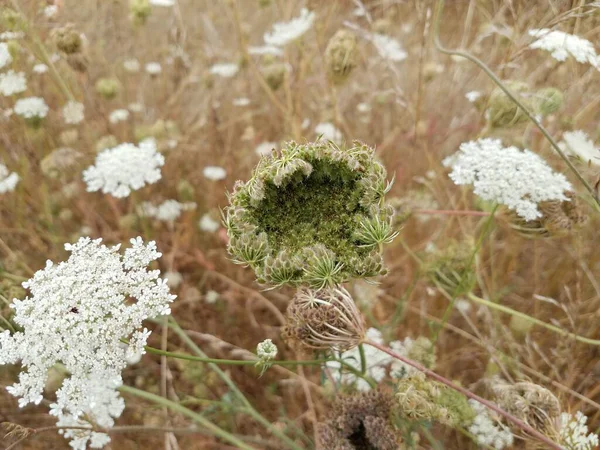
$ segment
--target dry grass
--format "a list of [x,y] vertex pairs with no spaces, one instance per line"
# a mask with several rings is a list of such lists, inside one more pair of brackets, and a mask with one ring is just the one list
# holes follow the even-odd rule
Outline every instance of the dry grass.
[[[355,5],[351,0],[314,1],[274,0],[264,9],[258,0],[178,0],[176,8],[155,8],[144,26],[132,26],[126,0],[65,0],[54,20],[39,14],[39,1],[15,0],[31,25],[27,39],[21,40],[16,66],[28,73],[28,94],[43,96],[52,110],[40,129],[29,128],[15,116],[0,124],[0,160],[22,176],[16,192],[0,196],[0,281],[8,286],[6,273],[27,278],[47,260],[64,260],[63,244],[85,233],[114,244],[138,235],[155,240],[163,254],[159,269],[183,274],[172,314],[211,358],[243,359],[238,349],[254,350],[257,343],[271,337],[278,346],[280,359],[298,359],[279,337],[280,320],[267,303],[284,312],[292,290],[263,291],[254,281],[253,273],[228,261],[225,233],[210,234],[197,229],[199,216],[227,205],[226,193],[237,179],[246,179],[259,158],[253,150],[262,141],[313,140],[316,123],[333,122],[348,140],[359,139],[374,147],[396,181],[390,196],[402,197],[413,191],[427,192],[441,210],[474,210],[482,207],[469,190],[454,186],[440,162],[462,143],[486,133],[484,116],[463,95],[475,89],[488,94],[495,86],[475,64],[440,54],[433,45],[430,14],[436,2],[421,0],[367,2],[373,23],[351,15]],[[462,47],[484,60],[503,79],[525,81],[533,88],[553,86],[564,92],[564,105],[546,124],[554,137],[569,129],[583,129],[598,138],[598,72],[572,61],[560,64],[544,52],[527,50],[527,29],[556,25],[596,43],[600,40],[600,13],[580,16],[570,11],[582,2],[551,0],[447,1],[440,37],[448,48]],[[590,218],[583,229],[560,238],[530,240],[509,229],[504,214],[496,219],[477,256],[477,294],[583,336],[600,338],[600,260],[594,247],[598,239],[598,211],[588,205]],[[600,350],[535,326],[524,335],[514,330],[509,316],[474,305],[464,315],[455,310],[437,339],[438,372],[467,386],[497,371],[514,380],[528,379],[550,388],[560,399],[564,410],[585,412],[593,430],[600,427]],[[365,311],[371,325],[380,328],[388,339],[432,335],[449,301],[434,291],[414,256],[425,258],[432,247],[443,248],[451,241],[477,240],[487,217],[440,215],[413,215],[404,225],[401,235],[385,252],[390,274],[381,281],[382,296],[372,297]],[[110,133],[120,142],[135,142],[135,128],[161,119],[174,121],[178,129],[176,148],[163,150],[166,157],[162,180],[123,200],[85,191],[80,171],[94,161],[97,140]],[[222,366],[258,410],[278,427],[293,426],[312,439],[315,417],[323,418],[334,392],[324,387],[320,369],[306,366],[301,373],[273,367],[260,379],[253,367]],[[52,74],[33,75],[31,56],[44,60],[32,37],[37,36],[52,55],[52,30],[69,22],[85,35],[86,72],[75,72],[62,57],[55,66],[71,96],[85,104],[85,121],[76,127],[79,136],[70,146],[83,154],[76,165],[52,180],[41,173],[40,162],[62,144],[60,135],[68,128],[59,113],[68,97]],[[174,399],[193,401],[192,409],[205,412],[213,422],[236,434],[272,440],[264,429],[241,414],[211,406],[211,400],[228,401],[227,387],[207,369],[168,359],[167,394]],[[409,55],[402,63],[385,63],[366,40],[360,38],[358,66],[344,84],[334,87],[326,77],[324,53],[328,40],[346,21],[399,38]],[[317,12],[317,22],[298,45],[289,46],[284,57],[293,70],[280,89],[271,92],[261,79],[262,58],[245,56],[245,45],[258,45],[273,22],[294,17],[303,5]],[[185,214],[171,227],[153,221],[124,222],[139,201],[173,199],[196,201],[197,211]],[[186,427],[188,419],[126,396],[127,408],[117,425]],[[503,140],[534,150],[565,174],[568,170],[534,126],[529,124],[503,132]],[[2,390],[0,405],[1,420],[37,427],[54,424],[45,407],[19,409],[15,400]],[[160,394],[161,358],[146,354],[141,362],[125,371],[124,382]],[[164,432],[115,433],[112,449],[167,448]],[[422,439],[423,448],[465,449],[477,447],[454,430],[438,427],[432,429],[437,445]],[[176,439],[180,449],[231,449],[209,436],[180,433]],[[122,62],[131,58],[161,62],[164,71],[158,76],[125,73]],[[124,87],[115,100],[106,101],[94,91],[97,79],[115,75]],[[69,448],[66,441],[49,433],[26,442],[22,449]],[[213,77],[207,71],[216,62],[240,62],[242,70],[232,79]],[[145,107],[123,124],[109,124],[108,114],[137,101]],[[202,169],[209,164],[225,167],[228,178],[217,183],[203,178]],[[161,348],[161,326],[149,324],[154,330],[150,345]],[[186,351],[177,337],[169,334],[169,350]],[[17,371],[4,368],[2,384],[10,385]],[[209,289],[221,294],[214,305],[204,301]],[[250,106],[232,106],[233,99],[249,97]],[[71,182],[77,192],[68,198],[62,189]],[[368,114],[357,111],[359,102],[372,105]],[[583,172],[592,185],[597,181],[592,169]],[[1,96],[0,107],[8,108],[13,100]],[[300,446],[311,448],[309,443],[298,438]]]

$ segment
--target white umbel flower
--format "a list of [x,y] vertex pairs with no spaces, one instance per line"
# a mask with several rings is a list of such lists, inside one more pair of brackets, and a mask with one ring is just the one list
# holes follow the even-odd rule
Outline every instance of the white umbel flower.
[[42,63],[38,63],[33,66],[32,71],[37,74],[43,74],[47,72],[48,71],[48,67],[47,65]]
[[171,7],[175,5],[175,0],[150,0],[149,3],[154,6],[169,7]]
[[84,104],[74,101],[69,101],[63,108],[62,112],[65,123],[70,124],[78,124],[84,120]]
[[[59,417],[59,421],[84,420],[86,413],[101,426],[112,426],[113,420],[121,414],[124,406],[114,389],[121,384],[121,372],[126,366],[128,357],[144,353],[144,347],[150,332],[142,326],[144,319],[170,314],[170,304],[174,299],[165,281],[159,278],[159,270],[148,271],[147,266],[161,256],[154,242],[144,243],[140,237],[130,240],[132,246],[119,254],[120,245],[108,247],[101,244],[101,239],[92,240],[86,236],[74,244],[66,244],[64,248],[72,254],[67,261],[56,264],[48,260],[45,268],[36,272],[32,278],[22,285],[30,291],[30,296],[22,300],[14,299],[11,307],[15,310],[14,321],[22,330],[11,335],[9,331],[0,334],[0,364],[14,364],[20,362],[23,368],[17,383],[6,389],[19,400],[19,406],[41,402],[48,369],[58,363],[62,364],[70,375],[64,381],[57,394],[57,402],[51,406],[51,413]],[[85,447],[86,440],[75,447],[81,450]],[[128,340],[128,345],[122,346],[122,339]]]
[[145,70],[148,74],[153,75],[157,75],[161,73],[162,72],[162,68],[159,62],[150,62],[145,65]]
[[396,39],[382,34],[372,33],[366,37],[372,42],[381,58],[396,62],[402,61],[407,58],[407,53]]
[[277,148],[277,144],[278,143],[265,141],[257,145],[255,149],[255,153],[259,156],[266,156],[271,154],[273,150]]
[[266,339],[257,345],[257,355],[260,359],[265,361],[274,359],[278,353],[278,349],[271,339]]
[[128,120],[130,114],[128,110],[126,109],[117,109],[113,111],[112,111],[109,116],[109,122],[113,124],[116,124]]
[[24,118],[29,119],[44,118],[48,114],[49,108],[45,102],[43,98],[37,97],[28,97],[17,100],[14,107],[14,113]]
[[326,122],[318,124],[315,128],[315,133],[323,139],[331,141],[337,144],[341,144],[343,139],[342,132],[335,127],[332,123]]
[[551,52],[551,56],[558,61],[565,61],[568,56],[572,56],[578,63],[588,63],[597,69],[600,68],[600,60],[591,42],[578,36],[555,30],[545,29],[533,29],[528,31],[530,36],[537,38],[537,40],[530,44],[528,48],[535,49],[542,49]]
[[571,185],[563,174],[553,172],[544,160],[536,154],[528,150],[522,151],[515,147],[503,148],[500,139],[481,139],[461,144],[459,151],[454,155],[444,160],[444,165],[453,169],[449,177],[458,185],[473,185],[475,194],[485,200],[499,203],[505,205],[527,221],[542,217],[537,205],[541,201],[554,200],[565,201],[569,199],[563,193],[572,189]]
[[127,197],[133,190],[137,190],[148,184],[152,184],[161,179],[161,168],[164,164],[164,156],[157,151],[156,142],[152,139],[146,139],[137,146],[130,143],[121,144],[116,147],[102,151],[96,158],[95,164],[86,169],[83,173],[83,179],[86,183],[88,192],[101,190],[118,198]]
[[43,13],[46,18],[51,18],[55,16],[58,12],[58,6],[56,5],[48,5],[43,9]]
[[220,229],[220,223],[212,218],[210,214],[205,213],[199,221],[199,228],[203,231],[211,233],[214,233]]
[[230,78],[236,75],[239,69],[238,65],[233,63],[221,63],[215,64],[209,69],[211,74],[226,78]]
[[499,450],[512,446],[515,438],[508,428],[498,422],[494,421],[490,415],[486,406],[474,400],[469,400],[469,403],[477,415],[467,430],[474,435],[478,444],[483,445],[492,446],[494,449]]
[[252,46],[248,47],[249,54],[254,55],[263,55],[282,56],[283,52],[280,48],[272,45],[267,45],[263,46]]
[[180,217],[183,212],[195,209],[196,208],[196,204],[192,202],[181,203],[175,200],[167,200],[157,206],[147,202],[143,202],[138,209],[139,214],[145,217],[151,217],[158,220],[168,222],[173,222]]
[[581,411],[578,411],[574,416],[568,413],[562,413],[560,417],[560,434],[561,440],[560,444],[564,445],[567,450],[594,450],[599,444],[599,436],[591,432],[588,435],[587,418]]
[[137,59],[133,58],[132,59],[128,59],[123,62],[123,66],[126,71],[130,73],[134,73],[139,72],[141,67],[140,63]]
[[482,93],[478,91],[470,91],[465,94],[465,98],[470,102],[473,103],[477,101],[482,95]]
[[11,55],[7,44],[1,41],[0,46],[0,68],[2,68],[8,65],[12,62],[13,59]]
[[11,173],[6,166],[0,163],[0,195],[5,193],[14,191],[18,182],[20,178],[16,172]]
[[27,85],[26,80],[24,72],[16,72],[10,69],[8,72],[0,74],[0,93],[5,96],[10,96],[19,93],[26,91]]
[[282,47],[304,35],[313,25],[315,18],[315,13],[303,8],[300,13],[300,16],[295,18],[288,22],[278,22],[273,25],[272,31],[264,34],[264,41],[267,45],[279,47]]
[[226,171],[224,168],[217,166],[207,166],[203,169],[203,173],[206,178],[210,180],[215,181],[223,180],[226,176]]
[[560,143],[561,148],[566,151],[581,158],[584,162],[596,165],[600,165],[600,148],[596,147],[593,142],[586,133],[580,130],[569,132],[565,132],[563,135],[563,142]]

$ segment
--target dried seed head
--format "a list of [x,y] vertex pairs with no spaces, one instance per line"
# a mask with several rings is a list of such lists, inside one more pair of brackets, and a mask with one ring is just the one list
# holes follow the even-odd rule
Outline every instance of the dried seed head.
[[82,47],[82,41],[80,33],[76,30],[72,24],[67,24],[66,26],[54,29],[52,33],[52,36],[57,47],[60,51],[68,55],[74,54],[80,52]]
[[273,91],[276,91],[283,83],[288,73],[288,68],[285,63],[275,62],[264,66],[261,71],[264,78],[266,82]]
[[345,29],[341,29],[336,32],[327,45],[325,53],[326,59],[326,66],[331,80],[336,84],[340,84],[345,81],[356,65],[356,51],[357,43],[355,34],[350,31]]
[[564,96],[562,92],[556,88],[550,87],[538,90],[535,95],[537,104],[536,109],[541,115],[546,116],[551,114],[557,111],[562,105],[564,100]]
[[75,150],[67,147],[57,149],[52,152],[41,161],[40,167],[43,174],[50,178],[57,178],[62,175],[66,175],[66,171],[77,162],[77,160],[83,155]]
[[[283,150],[261,158],[250,180],[244,183],[237,182],[230,196],[230,205],[225,212],[224,222],[230,238],[229,251],[236,261],[243,261],[254,269],[260,281],[275,286],[284,284],[309,286],[316,289],[335,286],[352,278],[372,277],[386,273],[381,257],[383,244],[389,243],[398,233],[392,229],[393,209],[385,206],[383,198],[392,185],[386,181],[386,169],[375,159],[373,149],[356,141],[350,148],[341,148],[329,141],[319,141],[302,146],[290,141]],[[265,237],[264,257],[250,260],[244,254],[248,249],[237,244],[244,242],[253,242],[263,232]]]
[[508,213],[508,222],[511,228],[516,231],[524,237],[530,238],[563,236],[578,228],[587,221],[587,214],[584,213],[583,207],[577,198],[574,192],[566,191],[565,196],[570,200],[566,201],[553,200],[539,203],[539,209],[542,214],[540,218],[528,221],[513,213]]
[[290,346],[302,349],[334,349],[340,351],[346,351],[358,345],[365,335],[365,326],[363,317],[357,308],[350,294],[343,287],[332,289],[325,289],[317,291],[306,289],[300,289],[288,307],[286,315],[287,320],[283,332],[284,337]]
[[[511,127],[526,122],[528,118],[518,105],[511,100],[500,88],[495,88],[492,92],[489,99],[488,120],[493,127]],[[528,94],[529,87],[526,83],[515,81],[505,81],[505,84],[510,92],[514,95],[531,111],[535,110],[535,105],[534,98]]]
[[504,410],[530,425],[535,429],[541,432],[545,432],[551,428],[554,423],[558,420],[561,410],[560,403],[556,396],[549,390],[539,385],[528,382],[519,382],[512,384],[498,378],[495,378],[487,383],[492,392],[495,402]]
[[473,265],[474,261],[472,258],[473,250],[472,244],[465,242],[458,243],[453,241],[448,247],[438,252],[432,256],[432,260],[428,264],[427,273],[432,282],[452,296],[459,296],[467,293],[471,291],[475,285],[476,279]]
[[83,73],[87,71],[89,64],[89,60],[87,56],[82,53],[75,53],[67,55],[67,62],[72,69],[78,72]]
[[380,390],[366,392],[343,397],[338,399],[328,414],[329,420],[319,424],[317,431],[318,437],[317,450],[356,450],[360,449],[381,450],[397,450],[401,442],[401,433],[395,429],[391,419],[393,400],[391,393]]

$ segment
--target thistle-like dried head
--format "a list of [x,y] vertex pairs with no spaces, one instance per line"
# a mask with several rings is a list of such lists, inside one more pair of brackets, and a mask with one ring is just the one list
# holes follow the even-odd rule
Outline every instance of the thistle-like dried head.
[[330,419],[320,424],[317,431],[318,435],[317,450],[397,450],[400,444],[400,434],[394,427],[390,419],[392,412],[393,397],[388,391],[376,390],[339,398],[328,415]]
[[[352,278],[365,278],[386,274],[382,259],[382,247],[397,235],[392,226],[393,209],[385,205],[384,196],[392,186],[387,180],[385,168],[376,159],[372,148],[357,142],[348,147],[338,147],[333,141],[320,141],[301,145],[290,142],[281,150],[262,158],[249,181],[237,183],[229,198],[230,206],[225,210],[224,221],[230,239],[229,252],[237,262],[250,266],[255,272],[259,281],[276,287],[286,284],[294,286],[307,285],[315,289],[334,287]],[[249,252],[254,242],[258,248]]]
[[330,39],[325,52],[327,69],[330,77],[334,83],[339,84],[346,80],[350,73],[356,65],[357,49],[357,42],[355,34],[349,30],[341,29]]
[[358,345],[365,335],[365,326],[363,317],[357,308],[350,294],[343,287],[319,290],[300,289],[288,307],[287,312],[287,322],[283,330],[284,337],[291,346],[308,349],[333,349],[341,351],[346,351]]

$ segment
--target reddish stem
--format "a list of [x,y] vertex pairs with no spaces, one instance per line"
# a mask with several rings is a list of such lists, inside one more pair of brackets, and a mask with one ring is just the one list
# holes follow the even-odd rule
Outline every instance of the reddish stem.
[[546,436],[533,428],[524,422],[505,411],[500,408],[493,403],[473,393],[462,386],[458,385],[418,363],[402,356],[394,352],[390,349],[380,344],[370,341],[365,341],[362,343],[370,345],[384,352],[408,365],[413,367],[423,373],[427,376],[461,393],[469,398],[477,401],[502,416],[509,421],[513,423],[524,431],[548,445],[548,448],[559,450],[565,450]]
[[419,209],[412,212],[419,214],[428,214],[432,215],[436,214],[443,215],[456,215],[477,216],[488,216],[492,213],[480,211],[462,210],[448,210],[426,209]]

